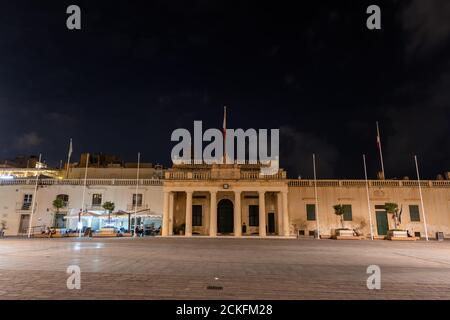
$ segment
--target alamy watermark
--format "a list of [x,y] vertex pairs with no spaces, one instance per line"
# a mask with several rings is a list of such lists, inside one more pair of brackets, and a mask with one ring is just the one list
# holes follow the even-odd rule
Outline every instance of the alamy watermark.
[[381,270],[379,266],[377,265],[369,265],[367,268],[366,273],[371,275],[367,278],[366,284],[368,289],[371,290],[380,290],[381,288]]
[[[183,128],[179,128],[173,131],[171,137],[171,141],[179,142],[172,148],[171,157],[174,164],[191,163],[199,164],[203,163],[210,164],[244,164],[246,163],[255,164],[259,163],[263,165],[260,171],[261,175],[272,175],[278,173],[279,169],[279,129],[255,129],[251,128],[244,131],[243,129],[228,129],[220,130],[215,128],[211,128],[203,132],[202,121],[194,121],[194,134],[193,138],[188,130]],[[204,142],[209,143],[203,148]]]
[[70,265],[69,267],[68,265],[66,272],[69,276],[66,282],[67,288],[67,289],[71,290],[75,289],[80,290],[81,288],[81,270],[79,266],[77,265]]

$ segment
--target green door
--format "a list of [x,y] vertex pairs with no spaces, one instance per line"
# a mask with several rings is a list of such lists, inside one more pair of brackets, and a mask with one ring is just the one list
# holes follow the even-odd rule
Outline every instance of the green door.
[[386,211],[376,211],[377,229],[378,235],[387,235],[388,228],[388,224],[387,215]]

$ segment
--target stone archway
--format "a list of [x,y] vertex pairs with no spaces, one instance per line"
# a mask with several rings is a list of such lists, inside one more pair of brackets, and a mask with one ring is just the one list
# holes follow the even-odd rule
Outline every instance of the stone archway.
[[218,204],[217,209],[217,232],[223,234],[229,233],[233,233],[234,229],[234,209],[233,204],[230,200],[226,199],[222,199]]

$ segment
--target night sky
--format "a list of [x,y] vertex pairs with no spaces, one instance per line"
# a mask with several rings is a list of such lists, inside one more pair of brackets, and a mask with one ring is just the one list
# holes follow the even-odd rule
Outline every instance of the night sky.
[[[69,139],[73,138],[74,153],[71,160],[78,161],[81,152],[100,152],[117,155],[127,161],[135,161],[139,150],[144,161],[170,165],[171,133],[175,128],[186,128],[193,132],[193,120],[203,120],[204,127],[222,128],[223,105],[228,106],[228,128],[280,128],[281,166],[287,169],[290,177],[310,178],[312,174],[311,153],[317,153],[318,178],[363,178],[362,153],[367,154],[370,178],[374,178],[379,167],[375,121],[380,123],[387,178],[408,176],[415,178],[413,155],[418,154],[423,178],[435,178],[438,173],[450,170],[450,0],[376,1],[308,1],[269,1],[106,1],[2,1],[0,7],[0,159],[10,159],[18,155],[41,154],[50,165],[57,166],[66,159]],[[80,5],[82,30],[66,29],[66,7],[71,4]],[[371,3],[381,6],[382,30],[368,30],[366,9]]]

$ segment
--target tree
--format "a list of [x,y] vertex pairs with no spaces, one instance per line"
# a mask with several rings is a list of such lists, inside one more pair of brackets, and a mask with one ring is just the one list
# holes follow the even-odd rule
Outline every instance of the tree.
[[344,229],[344,222],[343,217],[344,213],[344,209],[343,205],[339,204],[338,205],[334,205],[333,207],[335,211],[334,213],[338,216],[340,217],[340,218],[342,229]]
[[112,202],[108,201],[106,202],[102,205],[103,209],[106,209],[104,210],[108,211],[108,222],[110,222],[111,218],[111,214],[112,212],[115,208],[115,204]]
[[385,203],[385,205],[384,207],[387,213],[392,214],[394,220],[395,228],[396,230],[401,223],[401,219],[402,209],[401,207],[399,211],[398,204],[394,203]]
[[59,210],[65,206],[65,203],[63,199],[59,197],[57,197],[54,201],[53,199],[53,203],[52,203],[54,208],[56,209],[56,213],[59,213]]

